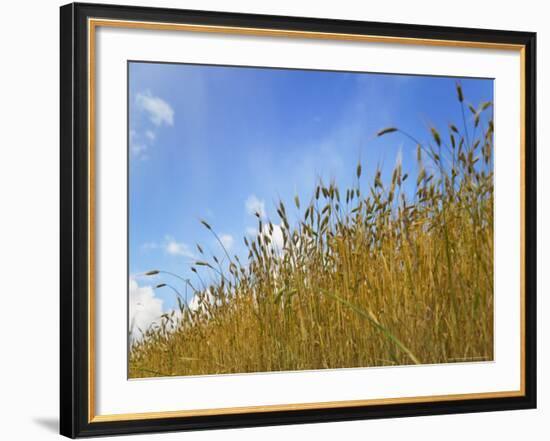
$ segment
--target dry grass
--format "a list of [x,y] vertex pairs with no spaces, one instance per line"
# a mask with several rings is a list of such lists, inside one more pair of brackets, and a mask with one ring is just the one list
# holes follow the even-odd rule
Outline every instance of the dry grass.
[[[397,128],[385,128],[377,135],[410,138],[417,144],[418,164],[415,177],[407,176],[399,163],[385,184],[380,171],[376,171],[374,182],[365,189],[361,188],[361,164],[356,169],[356,185],[341,191],[335,183],[318,185],[313,191],[311,201],[304,205],[297,198],[292,202],[301,213],[299,221],[291,221],[283,201],[277,206],[278,219],[271,221],[258,217],[258,234],[254,240],[243,239],[249,251],[248,262],[242,263],[224,250],[224,257],[204,258],[192,267],[198,276],[193,288],[202,305],[192,312],[182,301],[178,311],[164,317],[132,345],[130,353],[130,377],[213,374],[434,363],[475,360],[491,360],[493,356],[493,176],[492,172],[493,128],[490,103],[483,103],[477,108],[471,107],[471,125],[466,116],[459,128],[451,124],[445,136],[434,128],[429,129],[430,142],[421,143]],[[273,239],[276,228],[282,229],[284,249],[278,249]],[[214,282],[208,286],[202,285],[200,274],[206,270]],[[457,84],[458,105],[465,107],[462,91]],[[215,235],[214,229],[204,221],[204,226]]]

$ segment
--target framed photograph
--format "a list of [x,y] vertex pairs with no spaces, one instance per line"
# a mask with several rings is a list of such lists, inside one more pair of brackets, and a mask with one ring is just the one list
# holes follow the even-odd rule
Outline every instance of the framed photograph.
[[536,406],[535,33],[104,5],[71,4],[61,7],[61,433],[69,437],[267,425],[532,408]]

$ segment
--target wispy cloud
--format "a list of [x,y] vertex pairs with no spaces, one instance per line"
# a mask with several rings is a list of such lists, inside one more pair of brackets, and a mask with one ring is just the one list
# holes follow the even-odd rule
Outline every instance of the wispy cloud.
[[146,159],[146,152],[149,146],[148,145],[135,130],[130,130],[129,136],[129,140],[130,150],[133,155],[142,159]]
[[152,241],[141,244],[141,249],[144,250],[152,250],[157,249],[159,248],[159,244],[156,242]]
[[219,237],[221,242],[227,251],[231,250],[231,249],[233,246],[235,241],[232,235],[228,234],[221,234]]
[[159,97],[152,95],[150,91],[145,91],[136,95],[136,103],[139,109],[147,112],[150,120],[157,127],[163,124],[171,126],[174,124],[174,111],[169,103]]
[[266,214],[265,205],[265,201],[260,199],[254,194],[249,196],[245,202],[245,207],[247,214],[254,215],[259,214],[260,218],[265,218]]
[[196,258],[190,246],[186,243],[177,241],[174,237],[170,235],[165,235],[164,241],[160,242],[152,241],[141,244],[141,249],[144,251],[162,250],[166,253],[172,256],[181,256],[193,259]]
[[155,142],[157,138],[157,132],[162,125],[169,126],[174,126],[174,110],[170,104],[157,96],[153,96],[150,91],[145,91],[137,94],[135,98],[136,107],[139,112],[145,112],[149,120],[147,124],[152,123],[152,127],[147,129],[143,128],[139,130],[134,126],[130,131],[129,136],[131,153],[136,157],[143,160],[148,159],[148,150]]
[[181,256],[191,258],[195,258],[194,254],[189,246],[183,242],[179,242],[175,240],[173,236],[165,236],[164,250],[170,255],[175,256]]

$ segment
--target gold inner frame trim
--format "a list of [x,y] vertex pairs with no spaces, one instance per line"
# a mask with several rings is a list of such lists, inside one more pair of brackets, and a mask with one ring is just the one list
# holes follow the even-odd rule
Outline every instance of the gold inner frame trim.
[[449,401],[455,401],[467,399],[474,399],[522,396],[521,391],[504,391],[500,392],[469,394],[462,394],[431,396],[403,397],[397,398],[387,398],[364,400],[357,400],[326,402],[302,403],[279,405],[251,406],[213,409],[205,409],[182,411],[173,411],[134,413],[110,415],[97,415],[90,422],[100,422],[157,419],[198,416],[223,415],[257,412],[273,412],[283,410],[297,410],[330,409],[345,407],[359,407],[367,405],[404,404]]
[[[88,422],[91,423],[185,417],[299,410],[326,409],[396,404],[403,404],[515,397],[525,396],[525,198],[525,109],[526,105],[525,88],[525,73],[526,65],[524,45],[473,41],[448,40],[349,34],[222,26],[131,21],[89,18],[88,23],[88,159],[89,166],[88,193],[88,381]],[[520,207],[521,211],[520,240],[521,257],[520,262],[520,390],[458,394],[321,402],[221,408],[101,415],[96,415],[95,382],[95,208],[95,166],[95,71],[96,61],[95,44],[96,28],[105,27],[210,33],[274,37],[318,39],[394,44],[405,44],[425,46],[455,47],[517,51],[520,55]]]

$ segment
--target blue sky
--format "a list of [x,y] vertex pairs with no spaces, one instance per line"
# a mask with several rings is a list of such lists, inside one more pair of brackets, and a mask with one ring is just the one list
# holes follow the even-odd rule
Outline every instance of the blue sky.
[[[267,217],[277,220],[274,205],[281,198],[290,209],[295,193],[306,204],[319,177],[327,182],[333,179],[343,188],[354,183],[357,162],[362,162],[364,186],[370,185],[376,166],[382,167],[384,178],[388,179],[399,155],[405,172],[416,173],[416,145],[396,133],[378,138],[375,133],[384,127],[397,126],[422,141],[429,138],[428,128],[433,125],[446,135],[448,123],[462,123],[462,114],[456,97],[455,78],[296,70],[144,63],[132,62],[129,66],[129,275],[140,287],[168,281],[183,293],[184,285],[176,277],[146,278],[139,275],[150,269],[163,269],[196,280],[189,265],[198,253],[195,244],[199,243],[207,251],[222,257],[223,252],[211,234],[198,221],[203,218],[211,224],[231,253],[244,258],[243,236],[257,224],[252,211],[263,211]],[[460,79],[467,101],[475,105],[493,99],[493,81],[489,79]],[[161,300],[163,310],[172,309],[176,303],[174,293],[167,288],[150,291],[150,295]]]

